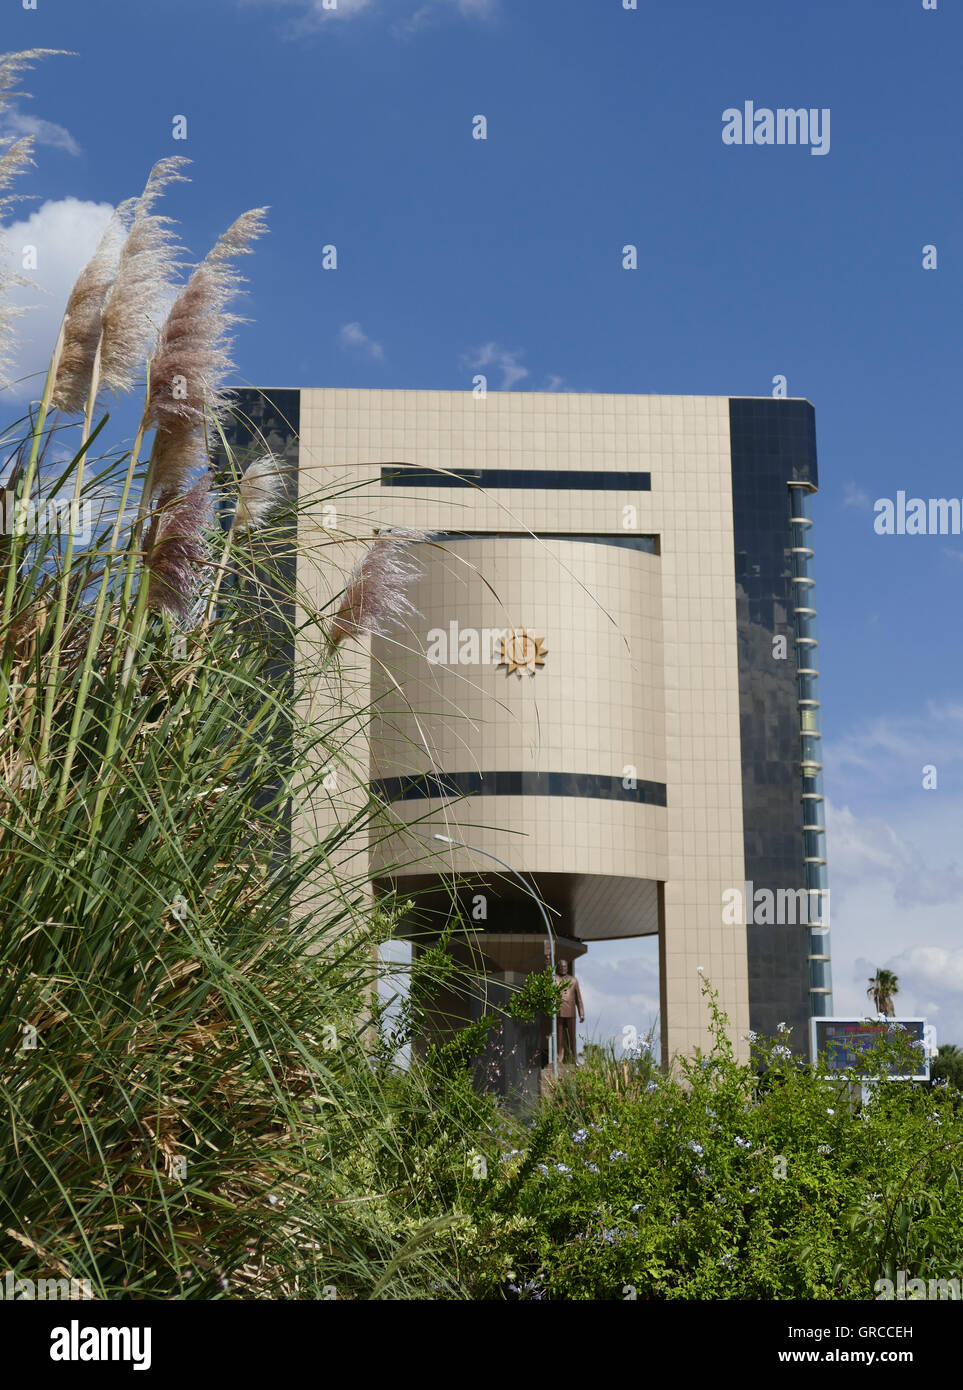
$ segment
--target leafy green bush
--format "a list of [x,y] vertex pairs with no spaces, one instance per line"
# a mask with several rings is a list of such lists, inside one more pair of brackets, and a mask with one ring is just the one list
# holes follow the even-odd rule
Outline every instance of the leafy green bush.
[[754,1043],[752,1064],[736,1064],[714,993],[706,982],[703,990],[714,1019],[712,1053],[681,1064],[675,1076],[660,1075],[647,1055],[621,1063],[598,1056],[568,1078],[527,1135],[501,1150],[498,1177],[476,1188],[469,1225],[460,1229],[461,1264],[475,1297],[542,1299],[809,1299],[872,1298],[874,1281],[904,1268],[913,1277],[953,1277],[963,1271],[963,1125],[945,1095],[883,1077],[906,1044],[894,1036],[867,1061],[867,1075],[877,1077],[865,1106],[851,1084],[795,1062],[782,1040]]

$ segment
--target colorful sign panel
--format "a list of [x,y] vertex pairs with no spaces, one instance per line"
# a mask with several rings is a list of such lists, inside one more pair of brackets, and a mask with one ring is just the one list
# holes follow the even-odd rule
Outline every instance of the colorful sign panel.
[[814,1017],[811,1021],[811,1041],[813,1062],[824,1052],[830,1071],[859,1076],[861,1057],[881,1035],[885,1036],[888,1030],[897,1027],[904,1031],[913,1045],[918,1062],[911,1071],[893,1076],[893,1079],[929,1080],[929,1062],[931,1053],[936,1050],[933,1032],[924,1018],[881,1019],[877,1020],[833,1017]]

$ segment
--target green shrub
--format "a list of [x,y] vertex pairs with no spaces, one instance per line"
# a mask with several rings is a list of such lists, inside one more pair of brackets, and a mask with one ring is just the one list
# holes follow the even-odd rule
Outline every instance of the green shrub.
[[963,1267],[963,1196],[960,1185],[963,1127],[948,1098],[923,1086],[882,1079],[906,1044],[894,1038],[867,1061],[867,1074],[877,1078],[865,1107],[848,1083],[794,1061],[782,1040],[754,1043],[752,1064],[736,1064],[713,991],[707,982],[703,992],[714,1017],[712,1053],[682,1063],[673,1076],[661,1075],[647,1056],[621,1064],[599,1053],[571,1076],[544,1108],[531,1133],[501,1153],[502,1183],[476,1193],[469,1225],[457,1234],[473,1297],[543,1299],[872,1299],[874,1282],[903,1268],[912,1277],[958,1277]]

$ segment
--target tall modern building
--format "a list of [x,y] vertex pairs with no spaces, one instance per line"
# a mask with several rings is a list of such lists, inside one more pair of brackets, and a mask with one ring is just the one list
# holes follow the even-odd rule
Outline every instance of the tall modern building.
[[[485,970],[495,994],[545,963],[546,930],[532,886],[547,906],[561,955],[573,960],[600,940],[658,936],[663,1056],[689,1052],[708,1041],[703,976],[718,990],[739,1051],[750,1028],[769,1034],[787,1022],[795,1050],[805,1053],[811,1015],[831,1012],[811,502],[817,486],[814,411],[806,400],[473,392],[307,389],[241,393],[249,427],[236,442],[267,445],[296,463],[301,496],[314,499],[298,543],[298,580],[315,601],[328,603],[375,532],[418,531],[408,550],[418,570],[408,592],[414,609],[390,636],[347,646],[338,680],[350,679],[372,712],[357,732],[372,784],[390,810],[394,828],[370,844],[370,880],[412,898],[422,923],[445,923],[456,899],[470,928],[462,947]],[[359,790],[333,780],[324,805],[297,808],[298,834],[321,835],[349,818]],[[318,675],[319,702],[332,676]]]

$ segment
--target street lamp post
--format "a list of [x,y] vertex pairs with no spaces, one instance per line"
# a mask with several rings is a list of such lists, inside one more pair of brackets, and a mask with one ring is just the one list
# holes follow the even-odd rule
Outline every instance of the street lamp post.
[[[503,867],[519,881],[526,892],[534,898],[544,921],[549,940],[550,956],[550,964],[554,981],[556,959],[554,934],[543,904],[533,889],[511,865],[490,852],[451,837],[436,833],[432,838],[450,845],[462,847],[475,853],[487,856]],[[552,1014],[549,1044],[549,1051],[553,1072],[553,1080],[558,1081],[557,1036],[557,1014]]]

